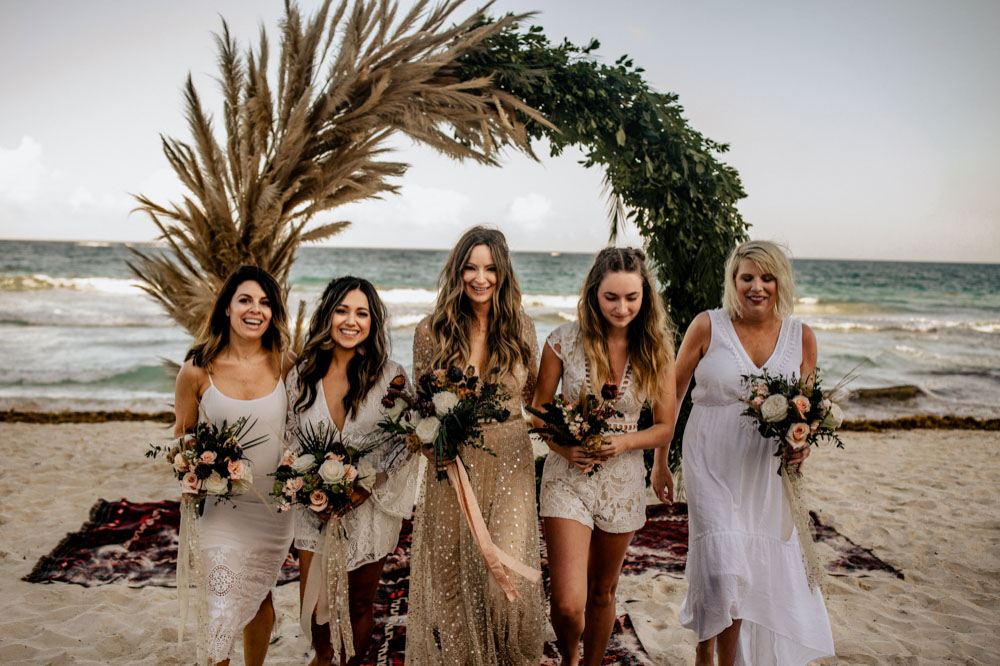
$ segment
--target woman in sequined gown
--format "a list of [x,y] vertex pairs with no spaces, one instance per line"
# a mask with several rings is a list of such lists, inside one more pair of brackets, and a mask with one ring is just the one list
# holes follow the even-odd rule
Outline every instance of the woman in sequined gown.
[[290,515],[277,513],[266,500],[273,482],[267,475],[277,468],[284,448],[283,437],[287,405],[283,377],[292,364],[291,356],[282,352],[287,337],[286,318],[280,287],[268,273],[255,267],[242,265],[224,282],[197,343],[191,348],[176,381],[174,435],[181,436],[198,422],[230,423],[244,416],[252,426],[244,433],[244,441],[261,437],[264,441],[246,450],[251,466],[254,490],[235,497],[231,504],[206,501],[199,526],[205,585],[196,592],[207,597],[208,618],[207,645],[198,644],[199,663],[228,664],[236,638],[242,633],[245,664],[254,666],[264,663],[275,618],[271,592],[292,541],[293,522]]
[[[371,492],[360,487],[352,499],[355,506],[340,519],[347,536],[347,558],[349,609],[355,655],[347,665],[362,664],[372,641],[374,599],[386,557],[395,549],[403,520],[411,515],[416,489],[416,457],[412,457],[395,438],[386,437],[376,424],[382,417],[380,405],[390,381],[398,375],[406,376],[402,366],[388,358],[387,311],[374,286],[368,280],[347,276],[330,281],[312,317],[304,350],[287,379],[289,412],[286,439],[294,447],[302,427],[331,429],[347,445],[361,450],[376,446],[364,457],[377,472]],[[309,568],[320,541],[321,518],[300,504],[295,510],[295,543],[300,555],[300,597],[307,584]],[[312,625],[313,643],[316,653],[311,665],[332,664],[335,659],[328,624],[318,625]]]
[[[758,375],[766,368],[772,375],[808,377],[816,370],[817,346],[813,331],[791,316],[795,293],[791,265],[781,248],[767,241],[748,241],[735,249],[727,262],[722,308],[698,314],[686,334],[677,357],[677,394],[682,397],[694,375],[693,406],[683,437],[683,472],[689,512],[689,547],[686,571],[688,592],[678,614],[682,625],[697,633],[696,664],[798,665],[835,654],[831,630],[821,591],[808,586],[798,534],[782,539],[783,494],[774,441],[762,438],[750,420],[742,415],[743,375]],[[787,464],[800,467],[809,453],[808,445],[786,455]],[[665,479],[653,475],[653,490],[660,493]]]
[[[492,540],[501,549],[529,567],[539,568],[539,545],[536,513],[533,454],[521,407],[530,401],[536,378],[537,344],[532,321],[521,311],[519,286],[513,273],[506,241],[499,231],[476,226],[465,233],[451,253],[439,279],[439,293],[434,312],[418,325],[414,341],[414,377],[435,368],[474,366],[476,374],[488,380],[502,382],[512,396],[506,403],[511,419],[484,427],[485,444],[495,455],[470,447],[461,454]],[[542,584],[509,574],[519,596],[510,602],[488,571],[460,509],[454,489],[428,469],[415,516],[406,643],[406,663],[411,666],[432,666],[460,664],[537,666],[541,659],[545,620]]]
[[[541,484],[540,513],[544,520],[551,586],[551,616],[564,666],[575,666],[579,661],[579,642],[583,641],[583,665],[594,666],[602,662],[616,617],[615,593],[625,553],[635,531],[645,523],[645,472],[642,449],[668,447],[673,433],[674,392],[673,351],[667,316],[650,278],[642,251],[630,248],[606,248],[599,253],[586,279],[578,306],[578,320],[561,326],[551,333],[544,348],[534,400],[535,409],[553,401],[558,384],[567,400],[577,401],[582,392],[599,397],[606,382],[617,386],[617,407],[623,416],[611,419],[612,433],[606,436],[603,450],[591,457],[578,446],[566,447],[550,441]],[[654,425],[641,431],[636,428],[644,401],[652,404]],[[600,468],[589,475],[596,463]]]

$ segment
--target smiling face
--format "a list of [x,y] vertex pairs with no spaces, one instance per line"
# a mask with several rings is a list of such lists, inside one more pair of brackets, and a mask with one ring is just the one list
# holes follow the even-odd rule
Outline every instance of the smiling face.
[[497,278],[497,270],[489,247],[483,244],[472,247],[468,260],[462,268],[461,275],[464,286],[464,295],[474,304],[490,304],[496,290]]
[[744,258],[740,261],[734,279],[734,283],[739,300],[743,317],[758,318],[769,316],[776,312],[778,284],[774,275],[763,271],[752,260]]
[[607,323],[613,327],[624,328],[628,326],[640,312],[643,302],[643,286],[642,279],[638,273],[620,271],[607,273],[599,284],[597,290],[597,298],[601,313]]
[[368,338],[371,328],[370,302],[364,292],[359,289],[355,289],[346,293],[343,298],[334,309],[331,319],[330,337],[336,345],[345,349],[355,349]]
[[260,339],[268,329],[272,316],[270,300],[266,293],[257,281],[248,280],[239,284],[227,309],[226,314],[229,318],[231,334],[248,339]]

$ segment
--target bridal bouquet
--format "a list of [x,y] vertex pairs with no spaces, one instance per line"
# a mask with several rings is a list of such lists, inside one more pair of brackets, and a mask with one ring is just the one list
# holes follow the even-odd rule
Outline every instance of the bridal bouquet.
[[457,458],[463,445],[489,450],[483,443],[482,426],[489,422],[505,422],[511,414],[502,403],[511,397],[500,384],[479,381],[470,368],[465,372],[454,366],[446,370],[438,369],[420,376],[416,384],[416,394],[412,397],[403,392],[405,378],[401,375],[393,379],[382,402],[383,419],[377,425],[387,432],[404,437],[408,451],[416,452],[425,447],[432,450],[439,481],[446,477],[443,466]]
[[253,479],[251,465],[245,454],[246,450],[263,442],[267,436],[261,436],[245,441],[240,440],[251,430],[256,421],[248,423],[245,416],[230,424],[224,420],[220,427],[213,423],[200,422],[188,433],[177,439],[171,448],[151,444],[145,455],[151,458],[164,454],[181,486],[182,495],[194,496],[200,499],[207,495],[214,496],[217,502],[231,499],[251,488]]
[[[618,395],[618,387],[610,382],[602,386],[600,399],[583,389],[577,402],[570,401],[562,394],[558,395],[553,403],[544,403],[541,409],[526,407],[527,411],[541,419],[545,425],[530,430],[531,433],[538,434],[562,446],[579,446],[589,455],[598,454],[603,447],[605,441],[603,435],[611,430],[610,419],[623,416],[616,406]],[[595,464],[587,474],[592,475],[599,470],[600,465]]]
[[458,504],[487,568],[510,602],[518,597],[518,591],[508,577],[509,570],[531,581],[539,580],[541,572],[524,564],[498,547],[493,541],[472,488],[468,473],[460,458],[461,446],[472,446],[493,454],[484,444],[482,428],[488,422],[505,422],[511,414],[502,404],[511,396],[500,384],[480,382],[471,366],[464,372],[455,366],[446,370],[438,369],[423,375],[417,380],[415,396],[405,394],[405,377],[400,375],[393,379],[382,401],[383,419],[376,425],[392,435],[403,436],[409,451],[414,453],[426,449],[432,452],[438,481],[447,478],[454,489]]
[[[755,423],[762,437],[777,439],[778,449],[775,455],[783,457],[787,451],[805,446],[818,444],[823,439],[835,442],[841,449],[843,445],[836,431],[843,423],[843,414],[841,409],[822,388],[818,376],[814,376],[814,381],[772,376],[765,370],[762,375],[743,375],[743,381],[748,393],[741,399],[747,406],[743,413]],[[787,468],[782,462],[778,474]]]
[[824,576],[824,569],[813,545],[808,516],[802,501],[801,474],[787,466],[783,457],[788,451],[815,444],[824,439],[835,442],[840,449],[844,446],[837,432],[843,421],[842,409],[831,399],[849,377],[829,392],[823,390],[818,375],[806,378],[771,376],[765,369],[761,375],[743,375],[743,381],[748,393],[741,399],[747,406],[743,413],[755,424],[760,436],[777,440],[776,456],[782,458],[778,470],[785,500],[782,517],[782,539],[787,541],[791,537],[793,525],[797,531],[806,578],[811,589],[817,589]]
[[315,513],[331,512],[336,514],[353,507],[352,497],[359,486],[370,493],[376,478],[375,470],[364,456],[370,450],[360,450],[344,444],[335,434],[333,430],[321,423],[314,427],[311,423],[306,423],[296,434],[300,452],[286,450],[280,464],[272,476],[276,478],[270,495],[278,499],[278,511],[287,511],[295,504],[301,504]]

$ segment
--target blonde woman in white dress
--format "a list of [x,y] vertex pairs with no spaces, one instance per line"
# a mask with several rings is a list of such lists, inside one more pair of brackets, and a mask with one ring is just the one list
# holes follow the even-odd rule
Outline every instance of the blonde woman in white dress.
[[[642,251],[630,248],[607,248],[599,253],[586,279],[578,307],[578,320],[555,329],[545,344],[533,402],[535,409],[553,400],[558,385],[568,400],[577,401],[582,391],[599,397],[605,382],[618,386],[617,407],[624,416],[612,419],[613,433],[606,436],[603,450],[591,458],[579,447],[564,447],[550,441],[541,484],[540,513],[544,520],[551,586],[551,616],[564,666],[579,663],[579,643],[583,641],[583,665],[601,664],[615,622],[615,593],[625,553],[635,531],[645,523],[645,471],[642,449],[668,447],[673,433],[674,394],[673,351],[668,319],[648,273]],[[654,426],[638,432],[636,428],[644,401],[652,405]],[[592,475],[587,475],[597,463],[601,467]]]
[[[780,461],[774,456],[775,441],[762,438],[751,421],[742,415],[743,375],[758,375],[765,369],[775,376],[811,377],[816,368],[817,344],[811,329],[791,316],[795,291],[790,263],[781,248],[767,241],[747,241],[735,249],[726,264],[723,308],[700,313],[689,327],[677,356],[677,395],[682,398],[694,376],[693,407],[683,437],[683,475],[689,510],[689,548],[686,569],[688,593],[680,609],[680,623],[697,633],[696,665],[767,664],[795,665],[834,654],[833,637],[821,592],[807,584],[800,543],[794,531],[788,540],[782,538],[783,489],[777,472]],[[785,457],[789,465],[801,467],[810,450],[804,446]],[[663,495],[666,477],[653,475],[653,490]]]
[[209,316],[178,375],[175,394],[175,436],[181,436],[198,422],[231,423],[242,417],[254,425],[244,433],[244,441],[263,437],[262,443],[245,450],[251,464],[254,490],[236,496],[231,504],[206,500],[199,527],[205,585],[198,593],[207,597],[208,627],[200,627],[200,635],[207,636],[207,645],[198,645],[199,663],[229,664],[236,638],[242,634],[245,664],[253,666],[264,663],[275,617],[271,593],[291,544],[293,525],[290,515],[277,513],[266,499],[273,482],[267,475],[276,469],[282,457],[287,403],[282,375],[292,366],[292,358],[283,352],[287,328],[281,289],[272,276],[258,267],[242,266],[229,276],[221,288]]
[[[416,492],[416,458],[409,455],[398,440],[386,436],[375,424],[383,417],[379,406],[392,378],[406,373],[400,365],[388,358],[386,308],[369,280],[349,276],[330,281],[312,318],[304,351],[288,378],[289,417],[287,439],[293,446],[302,427],[331,429],[348,446],[361,449],[376,447],[364,456],[377,473],[371,492],[359,487],[353,499],[354,508],[339,517],[347,535],[346,554],[348,577],[349,611],[355,655],[346,664],[362,663],[371,644],[373,628],[373,603],[386,557],[395,549],[403,520],[411,514]],[[319,516],[302,506],[296,508],[295,544],[300,554],[300,591],[305,591],[311,563],[317,551],[322,524]],[[331,646],[329,624],[317,625],[313,621],[312,634],[316,653],[311,664],[331,664],[338,660]]]

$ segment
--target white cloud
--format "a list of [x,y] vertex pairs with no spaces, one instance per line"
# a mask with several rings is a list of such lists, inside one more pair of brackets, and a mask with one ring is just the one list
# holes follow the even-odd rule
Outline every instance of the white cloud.
[[515,197],[509,206],[506,217],[507,222],[529,230],[537,230],[550,219],[553,208],[551,200],[546,196],[533,192],[525,195]]
[[36,199],[41,192],[47,171],[42,162],[42,146],[30,136],[24,136],[17,147],[13,149],[0,148],[0,199],[16,204],[25,205]]

